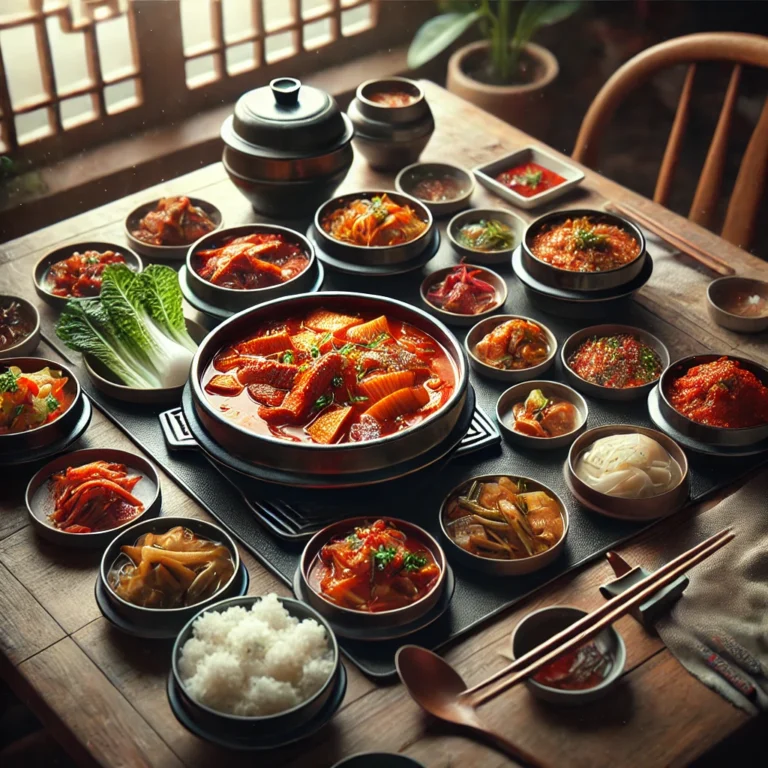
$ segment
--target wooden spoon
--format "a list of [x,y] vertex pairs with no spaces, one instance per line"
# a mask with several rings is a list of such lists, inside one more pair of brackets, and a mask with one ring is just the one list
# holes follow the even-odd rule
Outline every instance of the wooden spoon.
[[467,689],[467,685],[453,667],[435,653],[414,645],[404,645],[398,651],[395,658],[398,674],[414,700],[426,711],[441,720],[468,728],[482,735],[496,747],[518,761],[537,768],[545,768],[545,764],[538,760],[504,737],[487,727],[480,719],[475,708],[459,695]]

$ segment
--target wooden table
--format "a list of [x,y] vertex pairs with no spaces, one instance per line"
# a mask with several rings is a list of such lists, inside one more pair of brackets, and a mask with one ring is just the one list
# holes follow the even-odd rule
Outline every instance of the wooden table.
[[[177,723],[165,698],[170,646],[133,640],[113,630],[100,615],[93,596],[98,557],[58,549],[37,539],[27,521],[22,496],[31,468],[3,469],[0,515],[0,671],[79,763],[112,766],[210,766],[215,764],[325,767],[354,752],[371,750],[402,751],[430,767],[511,765],[504,756],[425,717],[400,685],[376,686],[348,663],[349,685],[343,706],[329,726],[304,743],[260,757],[227,753],[195,738]],[[627,642],[628,656],[624,681],[614,695],[591,707],[567,712],[540,705],[521,686],[483,708],[484,720],[513,737],[524,748],[558,766],[638,766],[686,765],[749,721],[748,716],[699,683],[682,668],[657,638],[627,617],[617,625]],[[198,195],[220,206],[229,225],[253,221],[253,213],[217,163],[4,245],[0,254],[0,293],[22,294],[40,305],[46,339],[38,352],[43,357],[57,354],[50,344],[55,313],[36,299],[30,275],[35,261],[53,246],[78,239],[123,241],[123,219],[136,204],[164,193]],[[766,338],[739,336],[711,324],[705,311],[705,289],[712,275],[680,255],[656,259],[654,276],[638,297],[649,327],[680,353],[710,349],[743,354],[768,364]],[[601,600],[595,587],[612,575],[607,563],[598,561],[541,589],[536,595],[453,646],[445,654],[470,684],[502,665],[511,630],[527,611],[546,604],[572,604],[592,610]],[[524,145],[537,144],[531,138],[430,83],[424,84],[438,127],[422,159],[446,159],[471,167]],[[768,264],[585,168],[586,179],[580,190],[564,199],[562,206],[598,207],[606,198],[629,202],[729,261],[739,273],[768,279]],[[663,543],[666,552],[694,509],[663,523],[620,550],[629,561],[655,566]],[[107,446],[141,450],[97,410],[82,447]],[[162,476],[165,512],[206,518],[206,513],[166,476]],[[341,191],[391,185],[390,177],[373,173],[358,156]],[[252,594],[289,591],[245,552]],[[473,204],[499,206],[501,202],[478,188]]]

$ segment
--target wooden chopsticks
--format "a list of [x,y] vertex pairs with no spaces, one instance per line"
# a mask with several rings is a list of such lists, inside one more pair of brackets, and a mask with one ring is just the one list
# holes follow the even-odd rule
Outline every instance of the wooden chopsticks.
[[638,209],[626,203],[621,203],[610,202],[605,205],[606,209],[635,220],[639,224],[663,239],[676,248],[712,271],[723,276],[735,275],[735,270],[719,258],[703,250],[664,225],[655,221]]
[[726,528],[680,555],[621,594],[611,599],[594,611],[555,635],[482,682],[462,692],[458,698],[471,706],[476,707],[532,675],[562,655],[578,647],[604,630],[617,620],[644,602],[656,592],[676,580],[692,567],[703,561],[733,539],[735,535],[730,528]]

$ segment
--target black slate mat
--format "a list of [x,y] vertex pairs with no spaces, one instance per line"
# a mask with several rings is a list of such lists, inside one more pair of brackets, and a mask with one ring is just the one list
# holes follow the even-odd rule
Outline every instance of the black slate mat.
[[[276,499],[314,508],[318,505],[335,507],[339,518],[358,515],[388,515],[406,517],[437,534],[437,512],[444,496],[457,484],[477,473],[503,473],[530,476],[552,487],[568,503],[572,521],[564,554],[547,569],[524,577],[499,578],[476,574],[455,566],[457,585],[451,607],[444,617],[424,631],[408,637],[407,642],[435,648],[468,631],[553,579],[649,526],[600,517],[580,506],[569,494],[561,470],[568,451],[524,453],[505,444],[448,462],[412,479],[404,486],[399,482],[380,485],[374,489],[338,492],[306,491],[264,485],[261,504]],[[165,408],[142,407],[111,401],[94,390],[80,367],[84,389],[105,412],[224,525],[266,566],[290,586],[301,548],[271,535],[260,525],[241,495],[200,453],[185,451],[171,453],[166,446],[158,416]],[[445,237],[436,257],[418,273],[386,278],[364,278],[327,271],[324,289],[357,291],[396,297],[420,306],[419,285],[425,274],[455,262],[455,257]],[[714,459],[690,454],[693,500],[705,496],[766,461],[766,455],[739,459]],[[507,279],[510,293],[503,311],[534,317],[549,326],[561,344],[575,330],[598,321],[581,321],[545,314],[534,308],[508,265],[492,267]],[[393,656],[400,642],[372,643],[341,641],[345,653],[372,678],[394,675]],[[625,404],[589,399],[589,428],[621,422],[652,427],[645,401]],[[479,405],[491,418],[504,385],[471,374]],[[649,316],[630,300],[626,306],[612,311],[611,322],[645,326]],[[558,362],[545,378],[564,381]],[[673,346],[669,349],[673,360],[690,352]],[[467,331],[454,327],[454,332],[461,340]]]

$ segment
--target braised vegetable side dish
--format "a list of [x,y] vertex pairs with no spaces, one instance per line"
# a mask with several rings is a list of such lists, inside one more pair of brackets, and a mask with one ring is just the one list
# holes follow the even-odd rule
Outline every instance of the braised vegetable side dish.
[[544,491],[529,491],[524,480],[502,476],[491,482],[474,481],[467,490],[450,500],[444,513],[445,528],[452,540],[465,551],[481,557],[506,560],[522,559],[543,553],[555,545],[564,535],[564,521],[558,501]]
[[605,337],[594,337],[583,342],[567,361],[569,367],[584,380],[600,386],[621,389],[645,385],[658,379],[662,372],[661,359],[656,351],[631,334],[619,334]]
[[431,177],[422,179],[413,187],[412,192],[413,196],[428,202],[445,202],[454,200],[462,195],[462,186],[456,178],[447,175],[439,178],[435,178]]
[[557,397],[548,397],[539,389],[534,389],[529,394],[524,402],[518,402],[512,408],[513,420],[512,428],[519,433],[534,437],[548,438],[563,435],[571,432],[580,425],[580,415],[572,403]]
[[554,172],[536,163],[531,162],[513,167],[498,174],[495,180],[526,198],[530,198],[565,182],[565,178]]
[[0,306],[0,351],[5,350],[22,342],[32,331],[34,327],[33,321],[24,315],[21,304],[14,300],[12,300],[4,306]]
[[54,296],[78,298],[98,296],[101,290],[103,270],[110,264],[125,264],[125,259],[122,254],[111,251],[100,253],[96,251],[87,251],[82,254],[76,252],[67,259],[57,262],[50,267],[45,282]]
[[35,372],[25,373],[15,366],[10,366],[4,373],[0,374],[0,435],[18,433],[34,429],[54,421],[68,409],[72,401],[72,395],[64,391],[69,378],[62,376],[62,371],[52,370],[47,367]]
[[742,368],[739,362],[724,356],[715,361],[690,368],[684,375],[672,382],[667,394],[672,406],[679,412],[693,421],[710,426],[726,428],[744,428],[757,426],[768,423],[768,389],[752,372]]
[[397,528],[393,522],[378,520],[369,525],[352,529],[347,536],[333,539],[321,549],[310,571],[309,580],[312,587],[330,602],[348,609],[369,612],[381,612],[405,607],[425,597],[435,587],[440,575],[440,570],[431,551],[419,540],[409,537]]
[[475,347],[474,354],[482,362],[493,367],[505,370],[517,370],[529,368],[543,363],[550,356],[550,347],[543,329],[535,323],[521,318],[516,318],[500,324],[487,334]]
[[484,270],[469,267],[465,264],[460,264],[449,273],[446,278],[433,286],[428,292],[426,297],[429,303],[448,312],[465,315],[475,315],[486,311],[496,303],[496,289],[492,285],[478,277]]
[[541,685],[562,690],[585,690],[595,687],[603,682],[610,673],[614,662],[611,654],[596,641],[589,641],[568,652],[541,668],[532,678]]
[[216,594],[228,583],[234,572],[234,562],[230,550],[224,545],[198,536],[186,527],[176,526],[164,533],[147,533],[139,537],[135,544],[121,547],[122,555],[116,560],[108,575],[108,581],[117,596],[132,604],[152,609],[171,609],[194,605]]
[[514,231],[508,226],[495,219],[486,220],[482,219],[477,222],[465,223],[458,231],[456,239],[460,245],[481,252],[488,252],[512,249],[515,245]]
[[412,427],[439,410],[449,398],[455,386],[454,365],[443,348],[430,335],[406,323],[388,317],[369,314],[353,315],[319,308],[304,316],[266,322],[249,336],[221,350],[208,367],[202,381],[209,402],[228,419],[251,431],[293,441],[326,444],[372,440]]
[[308,267],[310,262],[309,256],[297,245],[290,242],[280,233],[256,233],[228,240],[217,248],[199,251],[195,255],[195,270],[200,277],[215,285],[226,288],[245,290],[263,288],[280,284],[296,277]]
[[151,245],[164,246],[189,245],[215,229],[216,225],[202,209],[196,206],[185,196],[162,198],[155,209],[150,211],[140,220],[138,228],[131,233],[135,238]]
[[383,91],[372,94],[366,97],[371,101],[380,105],[390,107],[401,107],[408,106],[416,101],[418,97],[406,91],[396,90],[390,91]]
[[427,223],[420,218],[410,206],[397,204],[385,193],[368,199],[356,199],[345,206],[332,211],[323,218],[321,225],[324,231],[336,240],[359,246],[374,247],[396,246],[412,241],[421,235],[427,228]]
[[142,479],[141,475],[130,475],[124,464],[96,461],[79,467],[68,467],[62,472],[52,476],[50,486],[54,501],[54,509],[49,518],[53,526],[66,532],[78,534],[109,530],[130,522],[144,511],[144,504],[132,494],[133,490]]
[[634,261],[640,254],[640,243],[624,229],[611,224],[593,221],[588,217],[569,219],[559,224],[545,228],[534,236],[530,245],[531,251],[536,258],[560,269],[578,272],[599,272],[619,268]]

